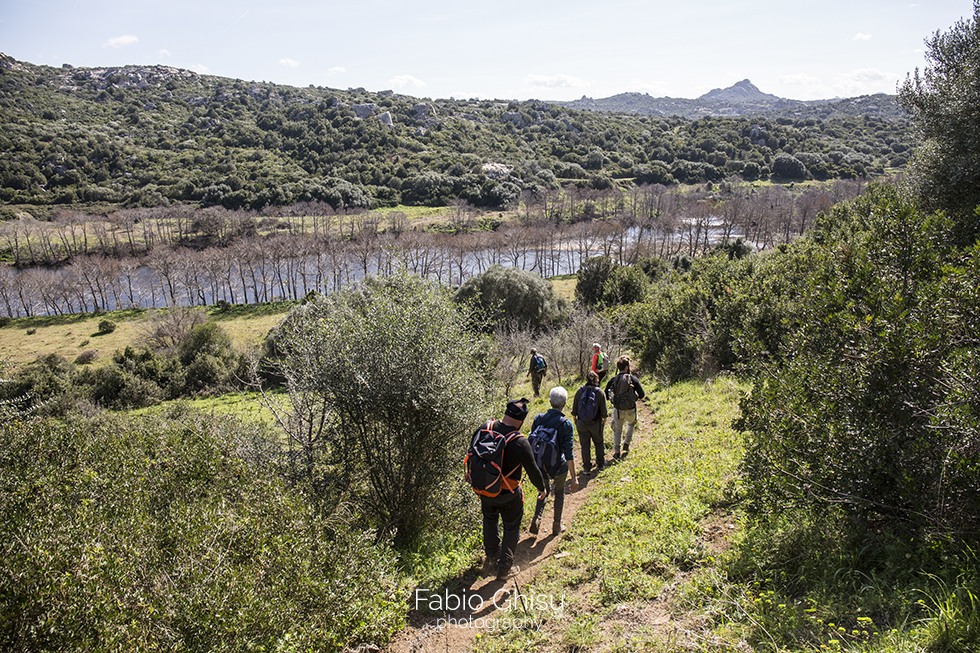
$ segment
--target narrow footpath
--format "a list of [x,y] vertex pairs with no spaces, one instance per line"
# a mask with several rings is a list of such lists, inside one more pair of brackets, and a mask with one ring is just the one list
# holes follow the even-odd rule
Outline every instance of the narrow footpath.
[[[533,579],[541,565],[555,554],[563,536],[552,536],[553,501],[550,497],[541,521],[542,527],[537,536],[526,531],[530,523],[525,519],[515,558],[521,570],[517,577],[499,582],[494,576],[484,577],[471,571],[461,579],[461,585],[452,592],[461,598],[461,606],[442,615],[425,614],[412,610],[409,616],[409,625],[398,634],[387,649],[388,653],[468,652],[472,650],[479,636],[484,636],[499,607],[507,604],[506,597],[523,589],[526,584]],[[566,495],[563,513],[563,521],[568,529],[565,534],[574,530],[576,514],[588,499],[592,489],[603,482],[603,473],[585,478],[579,475],[579,490]],[[643,400],[637,404],[638,424],[633,436],[633,448],[643,447],[654,427],[654,413]],[[613,435],[607,421],[604,434],[607,470],[611,463]],[[575,437],[576,463],[580,457],[577,431]],[[525,496],[533,501],[534,488],[530,487]]]

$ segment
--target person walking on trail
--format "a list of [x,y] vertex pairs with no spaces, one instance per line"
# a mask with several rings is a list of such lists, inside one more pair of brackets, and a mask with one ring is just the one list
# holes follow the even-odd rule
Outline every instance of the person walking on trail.
[[[572,423],[562,412],[568,398],[568,393],[562,386],[556,386],[550,390],[549,399],[551,407],[547,412],[538,414],[532,424],[530,440],[543,431],[545,435],[539,437],[545,438],[549,436],[548,429],[553,430],[552,436],[555,447],[552,454],[555,458],[555,465],[552,470],[542,468],[542,472],[553,480],[554,510],[552,535],[559,536],[565,529],[562,519],[566,481],[567,479],[569,491],[573,492],[578,489],[573,450],[574,432]],[[528,531],[535,536],[538,532],[547,497],[539,497],[535,509],[535,513]],[[551,446],[549,442],[545,449]]]
[[[520,567],[514,564],[514,556],[518,544],[524,510],[524,498],[521,486],[521,470],[526,471],[528,479],[539,491],[538,500],[546,498],[547,484],[535,461],[528,441],[519,431],[527,415],[529,399],[508,401],[503,419],[491,421],[489,427],[503,436],[512,436],[505,445],[501,466],[504,478],[503,488],[497,496],[481,496],[481,509],[483,520],[483,540],[485,555],[485,571],[489,573],[495,570],[498,580],[504,580],[519,573]],[[498,522],[502,524],[502,539],[498,532]]]
[[537,353],[536,349],[532,348],[528,374],[531,380],[534,397],[538,397],[540,393],[540,389],[541,383],[545,376],[547,369],[547,363],[543,357]]
[[[614,438],[614,450],[613,459],[617,460],[628,455],[632,436],[637,419],[636,402],[646,396],[638,378],[631,373],[630,360],[627,356],[621,356],[617,361],[618,374],[610,379],[605,389],[607,398],[613,405],[611,424]],[[622,435],[622,450],[620,448]]]
[[607,355],[601,351],[601,347],[599,343],[594,343],[590,369],[596,373],[600,383],[606,375],[607,371]]
[[578,389],[573,400],[572,411],[582,452],[582,469],[581,476],[588,476],[592,474],[591,444],[595,446],[596,466],[596,472],[603,470],[605,465],[604,453],[603,432],[605,421],[608,416],[605,396],[601,390],[598,376],[595,371],[590,370],[587,375],[587,383]]

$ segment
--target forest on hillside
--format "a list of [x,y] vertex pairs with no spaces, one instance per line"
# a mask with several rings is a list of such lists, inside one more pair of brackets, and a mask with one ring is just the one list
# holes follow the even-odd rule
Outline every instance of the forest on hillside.
[[653,184],[702,184],[734,179],[787,181],[876,178],[904,167],[916,142],[909,119],[862,107],[852,112],[814,109],[734,117],[656,117],[580,111],[541,101],[422,100],[389,92],[371,93],[361,89],[299,88],[209,76],[162,66],[132,66],[99,69],[38,66],[0,55],[0,151],[0,198],[8,220],[18,209],[39,218],[49,218],[53,207],[106,212],[123,207],[155,207],[179,203],[253,210],[322,201],[336,210],[407,205],[445,206],[457,199],[492,210],[513,206],[524,199],[565,187],[598,190]]

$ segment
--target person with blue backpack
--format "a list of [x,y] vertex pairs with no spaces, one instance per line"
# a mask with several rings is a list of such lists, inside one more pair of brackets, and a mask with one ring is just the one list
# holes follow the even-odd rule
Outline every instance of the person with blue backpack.
[[[520,567],[514,564],[514,557],[519,540],[524,508],[524,495],[521,487],[522,469],[539,492],[539,500],[546,498],[548,486],[535,461],[533,453],[527,439],[520,431],[528,411],[528,398],[508,401],[502,420],[490,420],[474,433],[464,463],[467,481],[480,497],[483,522],[484,572],[488,574],[495,571],[498,580],[505,580],[519,573]],[[502,537],[497,530],[502,523]]]
[[[552,535],[557,536],[566,530],[562,520],[566,480],[570,491],[574,492],[578,487],[573,451],[574,431],[572,423],[562,412],[568,398],[568,393],[562,386],[556,386],[550,390],[549,399],[551,407],[547,412],[538,414],[534,419],[528,441],[534,453],[538,466],[546,477],[553,480],[554,508]],[[537,535],[547,498],[539,496],[529,530],[531,534]]]
[[529,366],[528,375],[531,380],[533,393],[535,397],[539,397],[540,387],[541,383],[547,371],[547,363],[542,355],[537,353],[536,349],[532,348],[530,351],[531,355]]
[[603,433],[606,418],[608,417],[606,399],[600,387],[599,375],[593,370],[588,370],[586,384],[577,390],[573,400],[572,413],[579,436],[579,440],[582,451],[582,471],[580,476],[588,476],[592,474],[591,444],[595,446],[596,464],[596,472],[602,471],[605,467]]

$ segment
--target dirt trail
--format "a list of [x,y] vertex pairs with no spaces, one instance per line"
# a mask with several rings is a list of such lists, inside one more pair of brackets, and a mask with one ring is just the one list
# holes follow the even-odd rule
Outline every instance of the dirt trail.
[[[515,558],[521,570],[517,576],[504,582],[496,580],[495,576],[483,577],[470,572],[462,578],[459,586],[450,592],[461,597],[463,605],[441,617],[413,610],[409,614],[409,625],[398,634],[387,649],[388,653],[464,652],[472,650],[478,634],[484,634],[487,630],[485,624],[491,620],[499,607],[507,604],[506,598],[519,587],[522,593],[524,587],[536,574],[540,565],[553,556],[562,536],[552,536],[553,498],[549,498],[541,523],[541,530],[536,537],[527,531],[529,523],[522,523],[522,531]],[[604,482],[601,474],[596,477],[579,477],[579,490],[566,495],[563,512],[563,522],[569,529],[574,528],[575,517],[580,507],[585,503],[594,487]],[[654,413],[645,401],[638,404],[638,427],[633,436],[633,448],[642,447],[654,425]],[[611,463],[613,436],[608,419],[604,433],[607,468]],[[535,490],[525,488],[525,501],[534,501]],[[576,463],[581,454],[576,431],[575,438]]]

